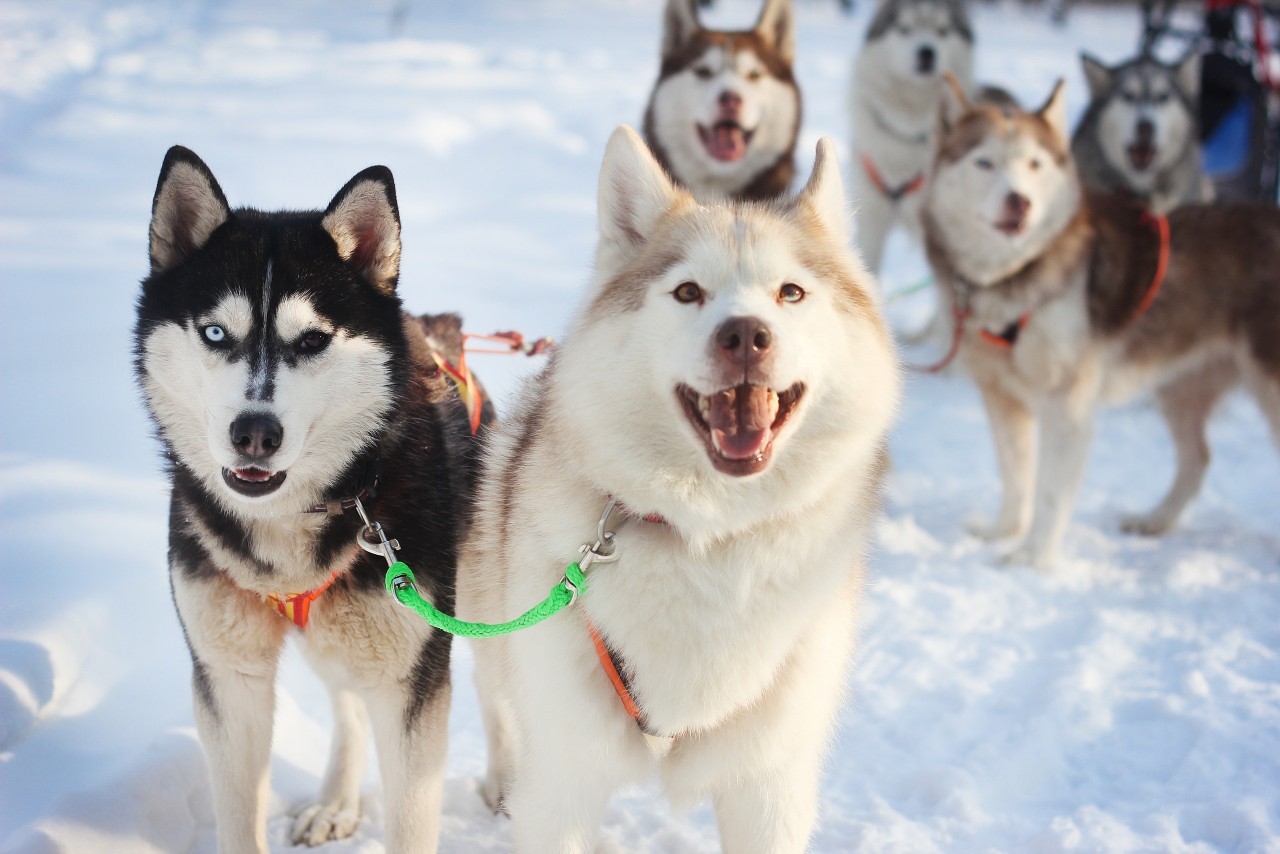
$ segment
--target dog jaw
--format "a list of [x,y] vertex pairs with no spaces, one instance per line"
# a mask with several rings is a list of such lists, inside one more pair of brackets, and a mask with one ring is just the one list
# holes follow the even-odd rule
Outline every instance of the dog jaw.
[[780,392],[764,386],[744,383],[705,396],[684,384],[677,385],[675,393],[690,424],[705,445],[708,457],[718,471],[737,477],[760,473],[769,467],[776,439],[803,397],[805,387],[803,383],[797,383]]

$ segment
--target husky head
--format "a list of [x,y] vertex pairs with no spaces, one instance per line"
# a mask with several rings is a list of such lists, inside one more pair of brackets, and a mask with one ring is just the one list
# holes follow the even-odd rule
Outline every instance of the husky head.
[[693,0],[669,0],[665,14],[661,70],[646,115],[646,129],[651,143],[677,179],[701,196],[730,196],[745,188],[754,178],[784,160],[790,162],[800,118],[799,93],[792,74],[794,51],[794,23],[790,0],[767,0],[754,30],[741,32],[712,31],[700,26]]
[[567,414],[563,431],[603,493],[616,495],[633,506],[656,510],[688,534],[720,535],[784,508],[800,513],[841,478],[861,477],[878,452],[898,394],[897,366],[873,294],[874,284],[847,245],[845,200],[830,140],[820,142],[812,179],[794,202],[698,204],[688,192],[673,185],[635,132],[625,127],[616,130],[606,150],[599,188],[599,231],[595,285],[570,337],[556,357],[558,410]]
[[1059,80],[1045,104],[1036,112],[1027,112],[1008,102],[970,103],[956,81],[950,76],[940,111],[933,176],[924,199],[926,221],[944,244],[958,271],[979,286],[995,283],[1038,255],[1077,215],[1082,194],[1068,142],[1063,84]]
[[1093,57],[1083,53],[1081,60],[1091,97],[1089,111],[1100,148],[1109,165],[1123,177],[1128,185],[1140,193],[1150,192],[1160,174],[1178,162],[1189,146],[1196,144],[1197,130],[1195,116],[1198,102],[1200,65],[1199,54],[1192,51],[1176,65],[1166,65],[1145,54],[1118,66],[1108,67]]
[[936,87],[944,72],[950,71],[967,85],[972,75],[973,33],[963,0],[884,0],[869,26],[863,50],[865,60],[885,75],[887,84]]
[[164,160],[154,198],[150,235],[151,273],[143,282],[136,336],[137,370],[146,401],[175,462],[193,475],[227,509],[249,516],[292,512],[319,500],[378,434],[395,405],[405,371],[406,347],[396,289],[400,249],[399,222],[392,176],[385,167],[373,167],[356,175],[322,212],[268,214],[245,208],[232,210],[208,167],[191,151],[175,145]]

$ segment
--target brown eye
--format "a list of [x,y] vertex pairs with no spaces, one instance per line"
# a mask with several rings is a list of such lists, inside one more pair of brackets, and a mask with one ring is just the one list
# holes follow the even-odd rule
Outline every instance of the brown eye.
[[714,75],[710,68],[703,66],[694,69],[694,72],[697,78],[705,80],[709,79]]
[[317,330],[310,330],[302,335],[297,344],[297,349],[300,353],[307,354],[315,354],[325,349],[331,340],[331,336],[323,331]]
[[797,303],[805,299],[806,293],[803,288],[793,283],[786,283],[781,288],[779,292],[779,297],[781,301],[789,303]]
[[763,76],[762,72],[758,70],[752,70],[746,74],[746,79],[750,82],[758,82]]
[[1041,162],[1038,158],[1031,160],[1029,166],[1032,171],[1038,171],[1041,167]]
[[677,286],[672,293],[675,298],[678,302],[686,304],[693,303],[701,303],[704,298],[704,292],[695,282],[684,282]]

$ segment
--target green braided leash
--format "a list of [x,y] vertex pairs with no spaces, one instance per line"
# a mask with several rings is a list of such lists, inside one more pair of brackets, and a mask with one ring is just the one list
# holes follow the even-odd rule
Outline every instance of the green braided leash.
[[400,604],[416,612],[431,626],[457,636],[476,638],[499,636],[532,626],[553,616],[573,603],[578,596],[587,593],[587,583],[585,574],[577,562],[567,565],[563,578],[551,589],[546,599],[515,619],[501,624],[476,623],[460,620],[440,611],[431,603],[423,599],[416,588],[414,575],[405,563],[397,561],[390,566],[385,577],[385,587]]

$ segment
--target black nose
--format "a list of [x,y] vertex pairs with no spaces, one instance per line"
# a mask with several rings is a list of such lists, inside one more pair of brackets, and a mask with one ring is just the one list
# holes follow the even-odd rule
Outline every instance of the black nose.
[[230,440],[241,454],[252,459],[265,459],[274,454],[281,446],[283,435],[283,427],[274,416],[264,413],[242,413],[230,425]]
[[917,54],[917,70],[921,73],[931,73],[934,69],[937,57],[936,50],[931,46],[927,45],[919,48]]
[[721,357],[737,364],[752,366],[756,364],[769,354],[772,341],[772,334],[769,326],[757,317],[735,317],[724,321],[717,329],[715,335],[716,344]]
[[718,102],[723,111],[730,112],[736,112],[741,108],[742,102],[741,96],[735,92],[730,90],[726,90],[719,95]]

